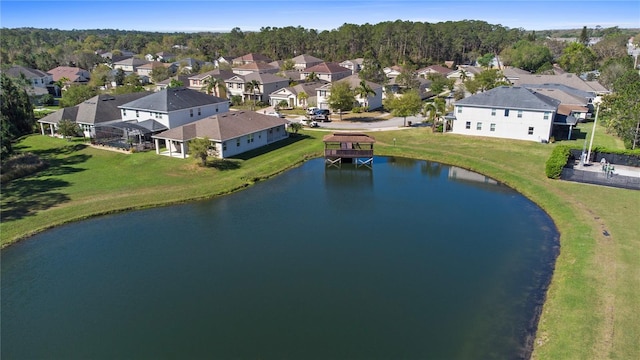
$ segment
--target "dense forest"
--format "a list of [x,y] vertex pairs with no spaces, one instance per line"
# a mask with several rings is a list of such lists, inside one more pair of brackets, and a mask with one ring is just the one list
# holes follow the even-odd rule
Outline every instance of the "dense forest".
[[[472,20],[431,23],[403,21],[398,21],[359,25],[347,24],[330,31],[320,31],[298,27],[266,27],[257,32],[244,32],[237,27],[226,33],[165,33],[101,29],[93,30],[67,30],[24,28],[12,29],[2,28],[0,39],[0,64],[18,64],[43,70],[47,70],[60,65],[74,65],[89,69],[102,60],[95,55],[96,51],[128,50],[138,54],[156,53],[162,51],[170,51],[181,57],[192,57],[211,62],[220,56],[238,56],[251,52],[261,53],[275,59],[287,59],[302,54],[308,54],[330,61],[339,61],[361,57],[375,58],[382,66],[402,64],[416,67],[453,61],[457,64],[471,63],[484,54],[499,54],[521,40],[538,41],[558,33],[553,31],[529,32]],[[606,29],[590,29],[589,37],[617,35],[619,46],[638,31],[610,28]],[[580,30],[574,32],[566,31],[562,35],[579,37]]]

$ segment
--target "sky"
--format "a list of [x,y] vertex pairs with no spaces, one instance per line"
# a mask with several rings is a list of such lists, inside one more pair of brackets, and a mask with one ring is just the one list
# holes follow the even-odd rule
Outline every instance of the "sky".
[[510,28],[522,28],[527,30],[574,29],[602,27],[640,28],[640,0],[608,1],[578,0],[539,1],[529,0],[468,1],[456,0],[345,0],[341,1],[325,0],[199,0],[191,1],[149,0],[127,1],[123,0],[97,1],[88,0],[60,1],[0,0],[0,27],[8,28],[29,27],[67,30],[76,29],[110,29],[170,32],[228,31],[235,27],[245,31],[257,31],[264,27],[300,26],[307,29],[326,30],[336,29],[345,23],[361,25],[396,20],[435,23],[447,21],[478,20]]

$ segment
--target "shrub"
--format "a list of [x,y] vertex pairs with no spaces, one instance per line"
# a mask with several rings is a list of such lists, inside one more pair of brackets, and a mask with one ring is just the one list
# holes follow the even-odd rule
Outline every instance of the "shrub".
[[47,167],[49,165],[37,156],[31,153],[24,153],[15,155],[3,162],[2,166],[0,169],[2,173],[0,182],[5,183],[12,180],[30,175],[39,171]]
[[565,165],[566,165],[570,155],[570,148],[567,146],[557,146],[552,152],[549,158],[546,163],[545,172],[547,177],[553,179],[558,179],[560,176]]

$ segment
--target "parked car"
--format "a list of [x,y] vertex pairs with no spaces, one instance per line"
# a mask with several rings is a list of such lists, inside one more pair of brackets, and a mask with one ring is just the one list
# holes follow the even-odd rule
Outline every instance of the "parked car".
[[325,109],[317,109],[310,117],[311,120],[320,121],[330,121],[330,120],[329,116],[330,114],[329,110]]
[[278,112],[270,112],[266,114],[272,116],[273,116],[281,118],[285,118],[285,115]]
[[306,114],[309,115],[313,115],[316,110],[319,110],[319,108],[315,107],[309,107],[308,109],[307,107]]

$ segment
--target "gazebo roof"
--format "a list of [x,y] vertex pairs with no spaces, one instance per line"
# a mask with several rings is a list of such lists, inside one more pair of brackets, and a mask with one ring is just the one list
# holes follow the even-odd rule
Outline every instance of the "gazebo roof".
[[348,142],[355,143],[371,143],[371,144],[375,143],[375,138],[366,134],[362,133],[348,133],[335,133],[328,135],[323,136],[323,142],[327,143],[328,142],[335,142],[344,143]]

